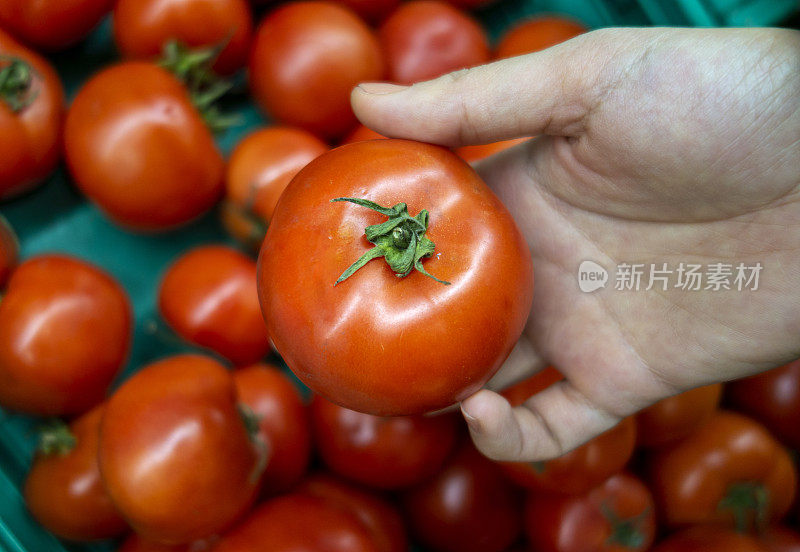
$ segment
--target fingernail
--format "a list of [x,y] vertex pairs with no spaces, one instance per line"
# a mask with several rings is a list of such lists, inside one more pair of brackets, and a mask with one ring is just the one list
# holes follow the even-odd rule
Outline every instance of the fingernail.
[[404,90],[408,88],[408,86],[399,85],[391,83],[381,82],[366,82],[358,85],[358,88],[363,92],[367,94],[382,95],[390,94]]
[[475,417],[470,414],[465,409],[462,404],[461,411],[463,416],[470,430],[474,432],[481,432],[481,426],[479,420]]

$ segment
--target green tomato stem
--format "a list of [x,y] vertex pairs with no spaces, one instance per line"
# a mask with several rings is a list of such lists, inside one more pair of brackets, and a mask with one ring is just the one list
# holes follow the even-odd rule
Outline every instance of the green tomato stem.
[[30,94],[33,80],[33,70],[27,62],[17,57],[0,55],[0,65],[6,64],[0,68],[0,98],[14,113],[18,113],[31,104],[35,99],[37,94]]
[[56,454],[62,456],[69,454],[77,444],[77,440],[67,424],[63,421],[59,419],[53,419],[45,424],[40,431],[38,449],[41,453],[48,456]]

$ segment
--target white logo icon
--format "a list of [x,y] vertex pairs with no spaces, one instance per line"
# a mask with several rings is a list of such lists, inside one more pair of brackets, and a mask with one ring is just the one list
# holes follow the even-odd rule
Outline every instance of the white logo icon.
[[582,292],[589,293],[596,291],[598,289],[605,287],[609,277],[608,271],[600,265],[592,261],[587,260],[582,262],[579,267],[578,274],[578,281],[579,287]]

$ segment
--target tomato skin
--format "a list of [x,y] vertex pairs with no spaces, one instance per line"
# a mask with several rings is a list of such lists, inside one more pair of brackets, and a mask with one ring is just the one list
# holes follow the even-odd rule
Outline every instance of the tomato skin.
[[522,525],[522,503],[518,492],[505,480],[495,464],[480,454],[470,443],[465,443],[455,454],[441,472],[421,484],[406,491],[401,496],[401,501],[412,531],[423,545],[442,552],[499,552],[512,544],[521,533]]
[[[0,56],[16,57],[29,65],[33,72],[31,85],[28,92],[30,103],[15,113],[4,100],[0,97],[0,149],[3,153],[3,161],[0,165],[0,199],[7,199],[29,190],[40,184],[55,168],[59,161],[64,108],[64,92],[58,76],[48,61],[15,41],[12,37],[0,29]],[[7,66],[4,60],[0,68]]]
[[260,309],[256,285],[256,264],[249,257],[230,247],[221,245],[208,245],[197,247],[185,253],[170,266],[163,279],[159,291],[159,310],[166,321],[177,333],[189,341],[213,350],[238,365],[256,362],[269,352],[270,344]]
[[490,60],[488,38],[478,22],[465,13],[442,1],[425,1],[415,0],[401,5],[385,22],[379,30],[379,35],[386,57],[390,80],[402,84],[409,84],[434,78],[449,72],[482,64]]
[[[611,477],[586,494],[573,496],[533,492],[528,495],[525,512],[525,529],[529,540],[538,552],[581,552],[587,550],[603,552],[647,551],[655,539],[656,524],[653,499],[651,493],[641,481],[631,475],[621,473]],[[631,521],[641,540],[634,544],[615,539],[615,523]]]
[[369,128],[362,124],[360,124],[342,141],[341,145],[357,142],[378,139],[386,139],[386,137]]
[[343,4],[355,12],[361,17],[373,24],[378,23],[382,21],[399,6],[401,0],[336,0],[339,4]]
[[495,59],[500,59],[528,54],[545,49],[572,38],[587,31],[586,27],[579,23],[562,17],[545,16],[527,20],[518,24],[507,32],[501,39],[496,49]]
[[195,546],[195,543],[190,544],[170,545],[151,542],[144,539],[135,533],[132,533],[117,550],[117,552],[204,552],[212,548],[205,546]]
[[676,442],[688,436],[713,415],[719,404],[722,392],[722,384],[715,384],[697,388],[663,400],[641,411],[636,415],[637,427],[637,445],[648,448],[665,446]]
[[652,548],[651,552],[771,552],[754,538],[748,535],[736,532],[728,528],[709,526],[696,526],[671,536]]
[[198,355],[178,355],[145,366],[124,383],[109,400],[101,424],[99,459],[103,479],[115,505],[135,530],[146,539],[167,544],[178,544],[211,536],[225,529],[247,509],[258,493],[259,456],[237,409],[237,398],[232,376],[222,365],[212,359]]
[[434,475],[442,466],[456,443],[458,428],[458,419],[454,415],[379,417],[350,410],[330,402],[317,395],[312,401],[310,410],[318,452],[325,463],[331,470],[346,478],[374,488],[383,489],[397,489],[418,483]]
[[268,113],[284,123],[300,127],[325,138],[339,137],[351,129],[357,122],[350,106],[351,89],[362,82],[380,80],[385,72],[379,42],[370,28],[351,11],[339,5],[325,2],[307,1],[288,4],[278,8],[267,15],[259,26],[249,62],[250,85],[256,102]]
[[731,510],[720,504],[736,483],[757,483],[764,487],[769,495],[767,519],[778,520],[787,512],[793,501],[796,492],[797,474],[788,453],[760,424],[744,416],[731,412],[719,411],[693,433],[673,446],[658,450],[649,463],[651,487],[665,525],[670,528],[693,524],[710,523],[733,526],[735,520]]
[[[281,198],[261,250],[259,262],[259,292],[268,330],[278,351],[297,376],[314,391],[347,408],[376,415],[410,415],[437,410],[461,400],[480,389],[504,361],[522,331],[532,302],[533,274],[529,249],[506,208],[466,163],[444,148],[402,140],[374,140],[341,146],[309,163],[292,181]],[[401,280],[382,259],[373,260],[340,285],[333,285],[345,269],[369,249],[363,228],[387,220],[383,215],[353,204],[329,202],[336,197],[361,197],[387,206],[406,201],[412,217],[425,208],[431,213],[428,235],[437,249],[423,264],[427,272],[453,284],[445,285],[415,271]]]
[[776,437],[795,450],[800,450],[800,377],[800,359],[786,365],[755,376],[728,383],[726,387],[726,398],[732,407],[764,424]]
[[56,255],[42,255],[23,262],[12,275],[0,306],[0,404],[7,408],[30,414],[55,416],[81,413],[102,401],[112,380],[124,364],[130,348],[132,329],[131,307],[124,291],[112,277],[90,264],[71,257]]
[[456,149],[456,153],[464,160],[471,163],[479,161],[506,149],[510,148],[518,144],[528,141],[531,138],[516,138],[492,143],[488,144],[480,145],[463,146]]
[[165,43],[175,40],[190,48],[213,47],[225,44],[214,65],[214,69],[221,74],[231,74],[246,63],[253,30],[253,24],[248,3],[243,0],[118,0],[113,15],[115,41],[122,55],[129,58],[152,58],[161,54]]
[[78,93],[67,115],[64,139],[68,165],[79,188],[112,220],[131,229],[143,231],[163,230],[188,222],[211,208],[223,192],[224,163],[208,129],[192,104],[185,88],[175,77],[153,64],[142,62],[123,62],[104,69],[91,78]]
[[15,233],[6,219],[0,215],[0,290],[3,290],[7,282],[18,263],[19,251],[19,244]]
[[499,0],[447,0],[447,2],[461,9],[466,10],[470,10],[483,7],[493,3],[495,3]]
[[800,534],[787,527],[778,525],[773,525],[760,533],[758,539],[768,552],[800,552]]
[[256,364],[234,370],[233,376],[240,401],[249,407],[252,412],[259,417],[259,434],[269,444],[270,458],[262,477],[263,493],[270,495],[285,492],[294,487],[305,474],[309,464],[311,451],[311,428],[307,409],[293,383],[274,366],[263,364]]
[[4,0],[0,5],[0,26],[16,35],[19,39],[39,50],[50,51],[62,50],[85,38],[90,32],[112,8],[114,0]]

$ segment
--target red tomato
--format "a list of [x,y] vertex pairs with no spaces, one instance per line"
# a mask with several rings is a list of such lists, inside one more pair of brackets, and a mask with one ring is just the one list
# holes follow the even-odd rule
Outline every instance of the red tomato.
[[688,436],[713,415],[719,404],[722,391],[721,383],[700,387],[663,400],[643,410],[636,415],[637,427],[637,445],[645,447],[659,447],[674,443]]
[[341,4],[345,5],[354,11],[360,16],[371,23],[379,23],[385,19],[400,4],[400,0],[336,0]]
[[496,49],[495,59],[499,59],[517,56],[540,51],[570,39],[587,31],[586,27],[581,24],[562,17],[545,16],[524,21],[518,24],[507,32],[501,39]]
[[61,415],[82,413],[102,401],[111,382],[125,362],[130,347],[132,316],[130,304],[124,291],[111,277],[94,266],[74,258],[54,255],[45,255],[24,261],[12,275],[0,306],[0,404],[11,409],[38,415]]
[[227,534],[215,548],[213,552],[312,552],[382,552],[367,528],[352,514],[326,499],[302,493],[295,493],[275,498],[259,506],[238,526]]
[[19,243],[13,230],[7,220],[0,214],[0,290],[4,289],[6,283],[10,277],[18,262],[19,250]]
[[[259,290],[263,312],[276,347],[294,373],[314,391],[347,408],[378,415],[412,415],[443,408],[478,391],[499,368],[521,333],[532,302],[533,276],[530,252],[508,211],[468,165],[444,148],[405,140],[374,140],[341,146],[309,163],[288,185],[275,213],[260,254]],[[396,261],[394,270],[381,258],[368,263],[336,286],[347,267],[371,249],[363,234],[367,226],[386,222],[386,217],[366,207],[330,200],[344,197],[364,198],[386,207],[408,201],[408,212],[420,218],[429,209],[429,232],[423,236],[420,222],[404,221],[397,229],[402,235],[388,251]],[[399,246],[411,237],[406,251],[420,256],[436,243],[432,256],[416,263],[414,273],[400,279]],[[452,283],[435,281],[429,274]]]
[[373,541],[380,552],[408,552],[409,546],[403,522],[398,512],[390,503],[376,495],[365,490],[360,489],[328,475],[316,474],[306,479],[299,488],[299,492],[322,498],[327,500],[355,516],[371,533]]
[[710,523],[736,525],[742,530],[758,520],[778,520],[787,512],[794,499],[797,481],[795,468],[786,450],[757,422],[735,413],[720,411],[688,437],[671,447],[659,450],[650,463],[651,488],[666,526],[675,527],[692,524]]
[[26,503],[33,516],[47,529],[60,537],[70,540],[83,541],[109,538],[124,533],[128,527],[112,503],[102,483],[97,458],[100,421],[103,406],[97,407],[73,421],[69,427],[64,424],[52,425],[42,433],[41,449],[36,455],[24,485],[24,494]]
[[764,424],[772,433],[790,447],[800,451],[800,359],[783,366],[764,373],[727,384],[726,397],[734,408],[752,417]]
[[404,509],[412,530],[422,544],[440,552],[498,552],[511,545],[520,534],[522,527],[521,513],[522,505],[517,491],[506,482],[494,463],[484,457],[467,442],[454,456],[439,474],[404,493],[401,498]]
[[114,10],[114,38],[121,53],[128,58],[150,58],[160,55],[166,42],[176,40],[189,48],[221,47],[221,51],[214,65],[215,70],[223,74],[229,74],[242,67],[246,62],[252,35],[253,26],[248,3],[244,0],[118,0]]
[[504,150],[526,141],[531,138],[517,138],[488,144],[480,145],[465,146],[457,148],[456,152],[461,158],[470,163],[479,161]]
[[269,444],[270,459],[262,477],[263,491],[268,494],[275,494],[288,491],[298,483],[305,473],[309,464],[311,449],[311,429],[307,410],[296,388],[289,379],[273,366],[262,364],[257,364],[235,370],[233,375],[239,398],[259,419],[259,432],[263,440]]
[[115,222],[137,230],[156,230],[176,226],[195,218],[212,207],[223,191],[224,162],[209,131],[192,103],[184,86],[169,73],[153,64],[140,62],[125,62],[105,69],[90,79],[78,93],[68,113],[64,136],[67,161],[78,187]]
[[386,57],[390,79],[401,84],[409,84],[434,78],[449,72],[482,64],[490,60],[488,38],[478,22],[465,13],[444,2],[438,1],[412,1],[403,4],[387,19],[380,29],[379,35]]
[[650,552],[771,552],[753,537],[739,533],[727,528],[708,526],[697,526],[671,536],[653,548]]
[[493,3],[497,2],[499,0],[446,0],[451,4],[461,9],[469,10],[486,6]]
[[316,395],[311,403],[311,415],[318,451],[322,459],[331,470],[350,479],[369,486],[382,489],[396,489],[417,483],[435,474],[441,467],[456,443],[458,424],[454,415],[379,417],[350,410],[330,402]]
[[159,310],[166,321],[179,335],[192,342],[215,351],[235,364],[255,363],[269,352],[270,346],[259,304],[256,283],[256,264],[249,257],[230,247],[221,245],[207,245],[197,247],[183,254],[166,272],[159,291]]
[[378,80],[383,77],[384,69],[379,43],[373,32],[350,10],[329,2],[307,1],[291,3],[278,8],[266,16],[259,27],[250,59],[249,70],[250,84],[255,98],[262,108],[280,121],[301,127],[327,138],[342,136],[357,123],[350,105],[351,89],[361,82]]
[[768,528],[759,534],[758,538],[760,542],[768,552],[800,552],[800,534],[786,527],[776,525]]
[[385,139],[386,137],[367,127],[361,124],[360,124],[342,141],[341,145],[362,141],[378,139]]
[[[0,164],[0,199],[5,199],[26,191],[41,183],[54,169],[59,160],[61,132],[64,106],[64,94],[59,78],[50,64],[43,58],[19,44],[0,29],[0,74],[4,83],[0,85],[0,149],[3,158]],[[0,4],[0,13],[4,8]]]
[[62,50],[82,40],[112,8],[114,0],[3,0],[0,4],[0,26],[16,35],[20,39],[38,49],[49,51]]
[[271,127],[254,132],[241,141],[232,152],[228,163],[226,175],[226,207],[222,221],[231,234],[246,245],[250,245],[258,251],[280,195],[294,176],[309,162],[329,149],[327,145],[313,135],[301,129],[286,127]]
[[603,552],[645,551],[649,549],[655,538],[656,524],[653,498],[647,487],[635,477],[627,474],[616,474],[586,494],[573,496],[531,492],[527,500],[525,515],[525,529],[529,539],[537,552],[582,552],[588,550]]
[[137,533],[152,541],[176,544],[208,537],[225,529],[249,507],[258,492],[258,483],[265,458],[249,435],[236,404],[237,398],[232,376],[221,364],[209,358],[197,355],[179,355],[148,365],[125,382],[108,401],[101,425],[99,459],[102,476],[112,500]]
[[138,534],[132,533],[117,550],[117,552],[205,552],[210,551],[212,547],[201,541],[196,543],[188,544],[171,545],[156,543],[142,539]]

